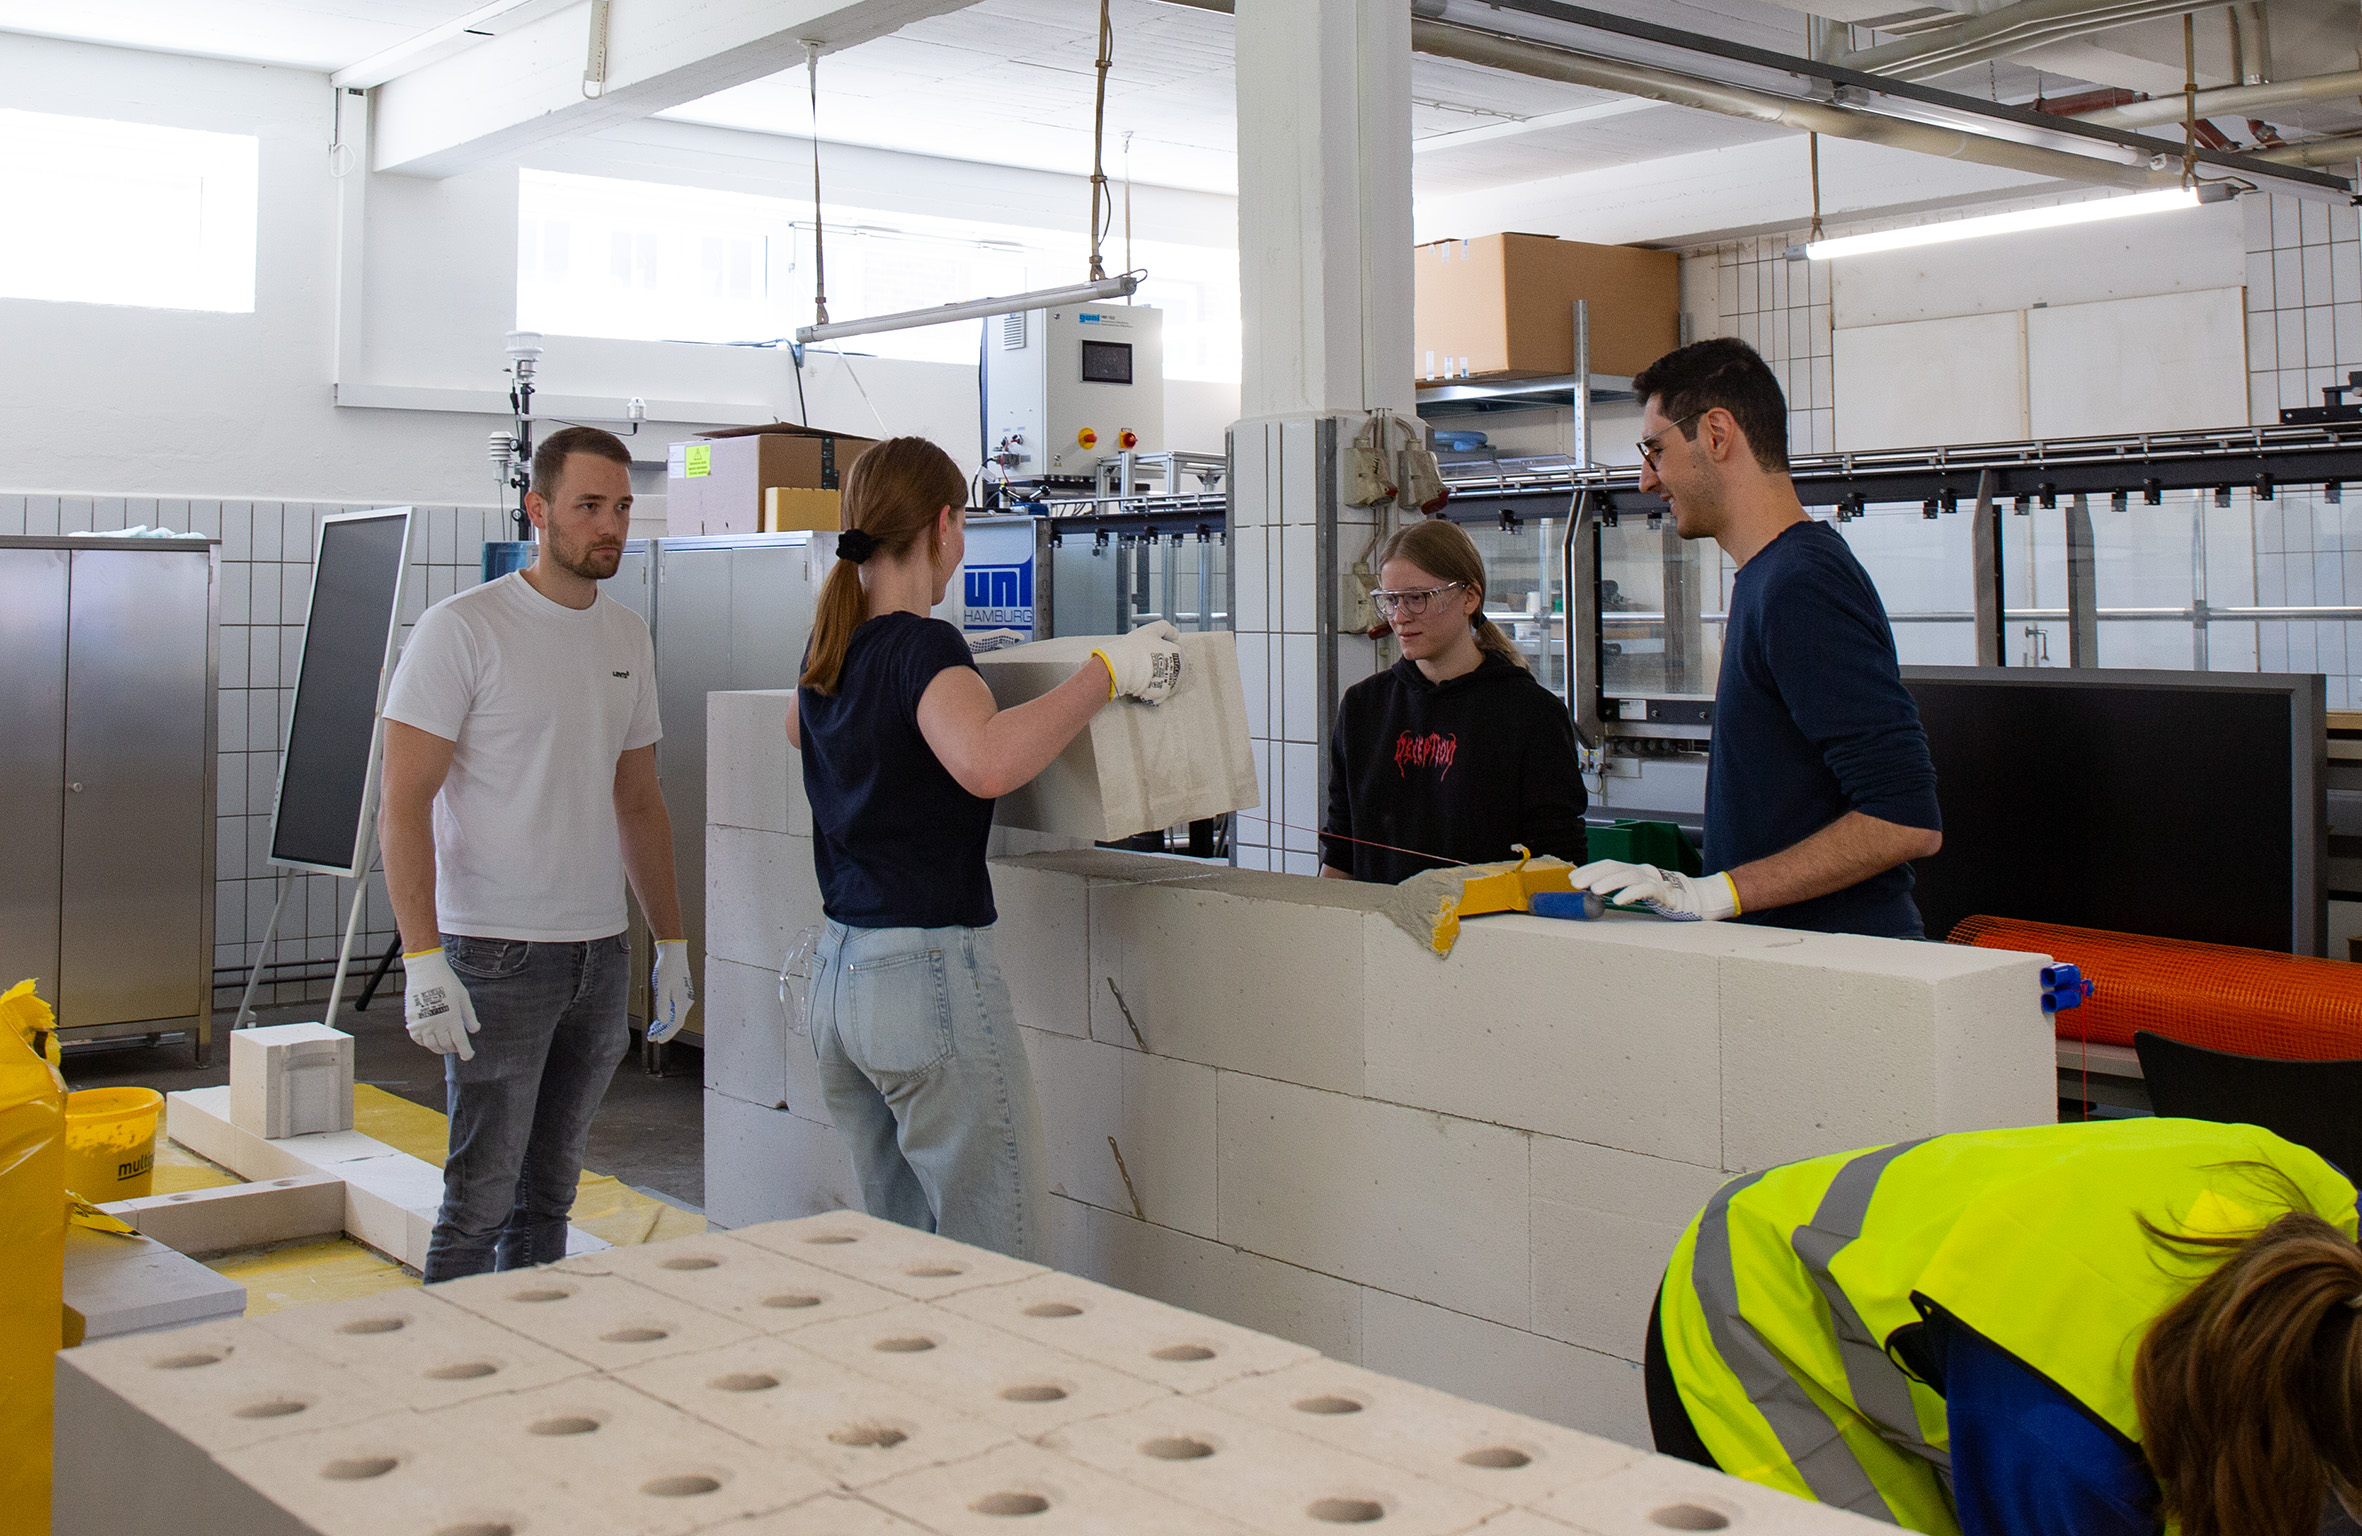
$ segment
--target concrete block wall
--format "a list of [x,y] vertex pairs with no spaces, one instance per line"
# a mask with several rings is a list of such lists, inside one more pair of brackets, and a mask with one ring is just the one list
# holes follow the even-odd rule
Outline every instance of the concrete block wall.
[[55,1532],[65,1536],[170,1528],[293,1536],[570,1532],[572,1536],[880,1536],[999,1532],[1020,1516],[1033,1531],[1151,1536],[1281,1536],[1378,1521],[1427,1536],[1643,1536],[1670,1528],[1768,1536],[1872,1530],[1864,1519],[1327,1358],[1285,1340],[846,1211],[565,1260],[555,1265],[86,1346],[59,1354]]
[[[1637,1364],[1660,1271],[1681,1230],[1727,1176],[1781,1161],[1940,1132],[2054,1119],[2054,1038],[2038,1004],[2037,957],[1925,944],[1620,917],[1589,924],[1500,915],[1465,925],[1453,956],[1438,961],[1383,915],[1384,888],[1088,850],[996,859],[997,941],[1042,1105],[1054,1197],[1053,1258],[1059,1268],[1521,1413],[1643,1445],[1648,1432]],[[789,1038],[775,998],[777,950],[722,955],[708,957],[710,1012],[709,1056],[708,1207],[720,1222],[858,1202],[822,1106],[795,1104],[810,1042]],[[787,832],[714,826],[715,877],[710,909],[739,908],[736,930],[779,947],[815,911],[805,841]],[[789,754],[781,735],[775,753],[752,749],[735,770],[774,784]],[[750,695],[713,695],[714,709],[754,709]],[[784,826],[785,802],[759,814]]]

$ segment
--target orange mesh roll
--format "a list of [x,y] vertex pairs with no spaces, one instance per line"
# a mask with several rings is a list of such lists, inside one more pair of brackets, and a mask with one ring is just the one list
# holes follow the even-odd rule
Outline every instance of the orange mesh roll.
[[2362,1059],[2362,966],[2267,951],[1987,916],[1971,916],[1955,926],[1949,942],[1981,947],[2050,954],[2057,961],[2074,964],[2097,985],[2083,1006],[2054,1015],[2058,1038],[2131,1047],[2136,1030],[2150,1030],[2182,1042],[2236,1054],[2294,1060]]

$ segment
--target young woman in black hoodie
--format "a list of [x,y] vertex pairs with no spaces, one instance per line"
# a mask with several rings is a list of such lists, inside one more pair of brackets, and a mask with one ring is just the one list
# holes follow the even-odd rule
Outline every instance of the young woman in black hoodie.
[[1379,553],[1378,609],[1391,625],[1403,655],[1391,669],[1351,687],[1341,700],[1332,740],[1328,814],[1323,839],[1323,876],[1389,883],[1450,863],[1480,863],[1515,857],[1513,845],[1584,864],[1586,792],[1579,772],[1570,718],[1563,704],[1532,676],[1506,637],[1483,613],[1486,579],[1482,558],[1466,533],[1452,523],[1430,519],[1396,531]]

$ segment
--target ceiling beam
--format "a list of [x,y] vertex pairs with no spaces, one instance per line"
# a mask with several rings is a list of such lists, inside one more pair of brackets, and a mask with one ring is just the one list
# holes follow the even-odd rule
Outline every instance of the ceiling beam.
[[577,0],[495,0],[383,50],[330,75],[332,87],[365,90],[466,49],[487,38],[512,30],[571,5]]
[[2187,0],[2021,0],[1952,25],[1911,35],[1901,40],[1843,54],[1834,61],[1854,70],[1918,81],[2048,44],[2080,38],[2135,22],[2183,13],[2196,8]]
[[890,34],[912,21],[961,9],[969,0],[609,0],[604,91],[586,96],[585,73],[591,49],[593,5],[579,2],[385,82],[376,89],[373,170],[433,178],[453,176],[555,142],[644,117],[802,64],[808,39],[829,53]]

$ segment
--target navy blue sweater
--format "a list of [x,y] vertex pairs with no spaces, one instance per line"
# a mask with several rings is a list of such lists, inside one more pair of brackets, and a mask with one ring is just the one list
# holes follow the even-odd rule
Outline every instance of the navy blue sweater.
[[[1891,629],[1874,584],[1834,527],[1809,519],[1787,529],[1739,569],[1734,582],[1718,681],[1707,788],[1705,857],[1709,871],[1732,869],[1792,847],[1853,810],[1903,826],[1940,830],[1935,773],[1915,704],[1901,682]],[[1793,928],[1897,937],[1922,936],[1910,868],[1904,864],[1836,893],[1778,908],[1745,912],[1740,920]]]

